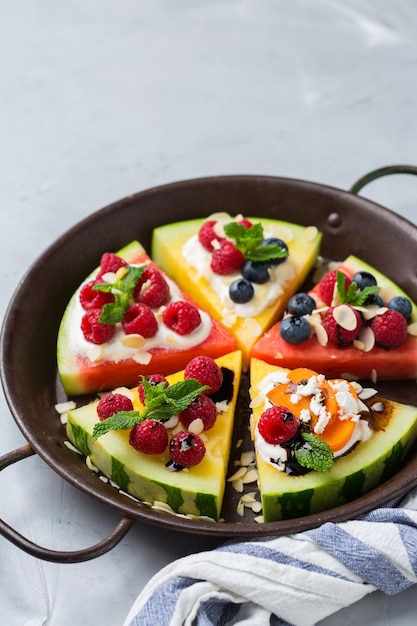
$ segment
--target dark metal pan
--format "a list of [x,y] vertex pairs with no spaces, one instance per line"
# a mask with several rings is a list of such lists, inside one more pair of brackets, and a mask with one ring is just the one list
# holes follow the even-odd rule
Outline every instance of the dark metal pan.
[[[98,263],[103,252],[117,250],[136,237],[149,251],[152,229],[164,223],[206,216],[216,211],[271,217],[307,225],[314,224],[323,232],[322,255],[339,261],[352,252],[396,281],[417,302],[417,227],[389,210],[356,195],[367,182],[385,174],[402,173],[417,174],[417,168],[410,166],[393,166],[372,172],[356,183],[349,192],[305,181],[275,177],[249,176],[224,176],[184,181],[155,188],[133,195],[101,209],[79,223],[63,235],[37,259],[19,284],[6,313],[1,336],[1,378],[8,405],[28,444],[0,458],[0,469],[35,453],[63,478],[100,502],[119,511],[122,517],[114,531],[97,545],[75,552],[62,552],[48,549],[33,543],[0,520],[0,533],[20,548],[39,558],[60,562],[72,562],[90,559],[106,552],[119,542],[136,520],[159,525],[168,529],[231,538],[287,534],[315,527],[327,521],[340,521],[352,518],[405,493],[417,482],[417,453],[411,454],[395,477],[357,500],[319,514],[268,524],[256,524],[252,518],[241,518],[236,514],[234,496],[230,490],[226,493],[223,524],[184,519],[151,509],[124,496],[89,470],[81,457],[67,448],[65,430],[58,418],[53,405],[65,399],[57,376],[56,363],[56,337],[62,314],[73,291]],[[386,383],[380,390],[390,397],[417,405],[417,388],[415,381]],[[36,284],[36,298],[31,298]]]

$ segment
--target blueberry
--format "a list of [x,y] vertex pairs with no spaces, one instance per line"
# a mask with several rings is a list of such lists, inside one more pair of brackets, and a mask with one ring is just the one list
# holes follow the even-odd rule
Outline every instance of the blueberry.
[[289,315],[283,319],[280,328],[281,337],[287,342],[296,345],[303,343],[309,339],[311,332],[310,327],[307,321],[304,317]]
[[373,293],[375,294],[370,294],[366,299],[364,303],[364,305],[376,305],[379,307],[383,307],[384,303],[382,298],[379,294]]
[[399,312],[404,316],[406,320],[410,319],[412,312],[412,306],[411,301],[407,298],[403,296],[395,296],[389,300],[387,305],[389,309],[395,310]]
[[269,245],[274,245],[278,247],[286,253],[283,257],[280,258],[270,259],[269,262],[270,265],[276,265],[280,264],[286,260],[288,256],[288,247],[286,243],[282,240],[278,238],[274,237],[270,237],[263,240],[261,244],[262,246]]
[[232,282],[229,288],[229,295],[232,301],[236,303],[243,304],[249,302],[253,298],[254,294],[254,288],[251,282],[244,278],[239,278]]
[[241,270],[242,276],[249,281],[254,283],[261,284],[268,282],[270,279],[269,271],[268,270],[270,263],[266,261],[256,261],[246,260],[243,265]]
[[309,314],[316,308],[316,304],[314,299],[306,293],[300,292],[293,295],[290,299],[287,306],[288,312],[297,316],[301,316]]
[[376,278],[370,273],[366,271],[357,271],[352,278],[352,281],[356,283],[358,289],[361,291],[366,287],[376,286],[377,284]]

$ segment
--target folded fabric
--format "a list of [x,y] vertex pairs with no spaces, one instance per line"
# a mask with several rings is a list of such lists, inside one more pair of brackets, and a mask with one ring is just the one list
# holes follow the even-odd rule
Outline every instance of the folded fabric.
[[287,536],[228,543],[214,550],[187,556],[170,564],[153,577],[137,598],[125,621],[124,626],[187,626],[230,625],[283,626],[289,624],[296,626],[310,626],[376,590],[389,594],[396,594],[417,582],[417,488],[398,506],[389,506],[377,509],[355,520],[339,523],[326,523],[315,529]]

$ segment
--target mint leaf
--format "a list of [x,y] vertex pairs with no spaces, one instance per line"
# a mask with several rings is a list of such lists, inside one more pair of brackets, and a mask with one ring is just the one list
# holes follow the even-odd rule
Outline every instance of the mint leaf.
[[336,281],[338,297],[341,304],[349,304],[352,306],[362,306],[366,301],[369,296],[379,291],[379,287],[375,285],[365,287],[362,291],[358,290],[356,282],[352,281],[346,289],[346,277],[343,272],[337,271],[336,274]]
[[127,430],[132,428],[142,420],[139,411],[121,411],[102,421],[95,424],[93,431],[93,437],[96,441],[98,438],[111,430]]
[[297,445],[294,452],[296,459],[301,466],[314,470],[322,472],[330,471],[333,465],[333,452],[327,443],[310,433],[302,433],[302,437],[305,443]]
[[167,387],[165,382],[158,383],[157,385],[151,385],[144,375],[142,379],[145,401],[145,405],[142,412],[134,411],[121,411],[102,421],[95,424],[93,431],[93,438],[96,440],[103,435],[111,430],[128,430],[146,419],[153,419],[161,421],[165,421],[176,415],[188,407],[198,395],[208,388],[195,379],[191,378],[182,380],[172,384]]
[[262,245],[263,239],[263,227],[261,223],[255,223],[248,229],[242,224],[236,222],[232,222],[224,225],[224,231],[227,237],[234,240],[236,246],[242,253],[245,259],[255,261],[266,261],[275,259],[286,258],[288,255],[288,250],[273,244]]
[[114,325],[121,322],[128,307],[132,300],[134,290],[138,282],[144,271],[145,265],[137,266],[130,266],[129,264],[125,275],[114,283],[98,283],[94,285],[93,289],[113,294],[115,299],[114,303],[109,303],[104,305],[99,321],[104,324]]

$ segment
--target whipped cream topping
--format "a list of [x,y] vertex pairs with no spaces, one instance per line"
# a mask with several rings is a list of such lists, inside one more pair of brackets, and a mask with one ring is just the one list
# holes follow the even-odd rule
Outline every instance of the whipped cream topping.
[[[110,360],[119,361],[130,358],[134,358],[140,355],[141,361],[145,363],[150,360],[149,350],[156,347],[167,348],[186,349],[198,345],[207,339],[212,329],[212,322],[210,316],[199,308],[201,323],[192,333],[185,335],[179,335],[163,324],[161,320],[163,306],[155,313],[158,320],[158,331],[154,336],[143,340],[139,350],[134,340],[130,346],[128,342],[124,343],[125,339],[131,337],[124,333],[121,323],[116,324],[116,332],[110,341],[99,345],[92,344],[86,340],[81,329],[81,319],[85,312],[80,303],[79,293],[83,285],[81,285],[74,298],[74,304],[69,312],[68,331],[72,350],[77,354],[88,358],[93,361]],[[181,293],[175,283],[165,276],[170,288],[170,301],[182,300]],[[90,276],[83,284],[88,282],[93,278]]]
[[[253,284],[255,292],[254,296],[250,302],[244,304],[234,303],[229,296],[229,288],[232,282],[242,276],[239,272],[227,275],[217,275],[210,268],[211,254],[199,242],[198,235],[193,235],[183,246],[182,253],[188,264],[197,270],[199,277],[204,277],[218,296],[223,307],[223,317],[227,319],[232,314],[240,318],[246,318],[253,317],[261,313],[274,302],[281,297],[288,282],[294,280],[295,269],[290,256],[281,264],[269,267],[270,279],[266,284]],[[217,228],[221,228],[222,224],[241,219],[241,215],[234,218],[226,214],[215,214],[207,219],[218,219]],[[272,233],[264,232],[264,238],[276,236]],[[221,237],[224,233],[220,232]]]

